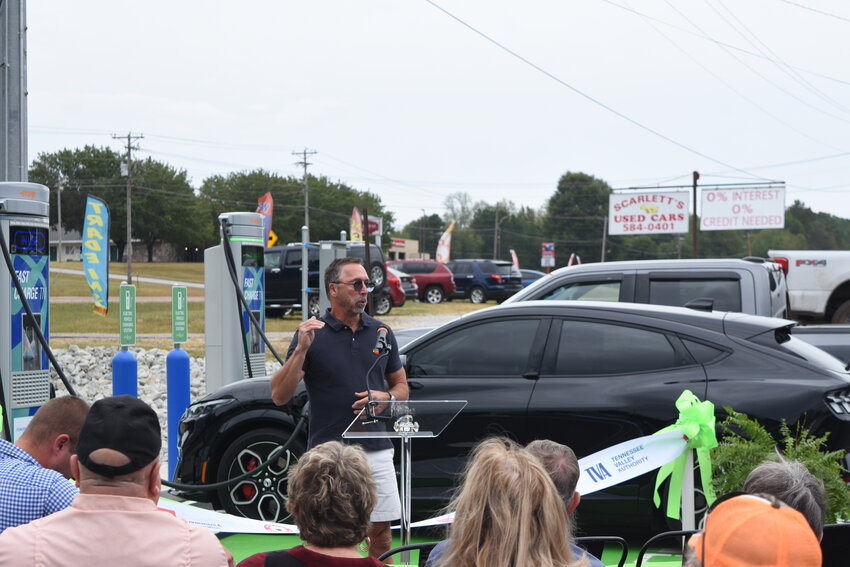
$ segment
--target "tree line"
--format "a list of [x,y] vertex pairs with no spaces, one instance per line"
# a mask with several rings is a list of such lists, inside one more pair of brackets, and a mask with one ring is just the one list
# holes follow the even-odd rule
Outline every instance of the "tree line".
[[[443,215],[424,215],[397,230],[394,214],[385,207],[378,194],[354,188],[323,176],[308,176],[311,239],[316,240],[339,239],[340,230],[347,230],[352,208],[368,209],[370,216],[382,216],[385,236],[420,239],[420,250],[434,256],[438,240],[452,219],[457,221],[452,237],[452,257],[510,259],[510,249],[515,250],[523,267],[539,267],[542,241],[556,242],[556,266],[564,266],[573,252],[584,261],[615,260],[691,257],[691,239],[686,235],[660,234],[603,237],[611,187],[605,181],[583,172],[567,172],[559,178],[555,191],[540,210],[505,200],[494,203],[474,200],[468,193],[454,193],[445,198]],[[273,228],[282,243],[300,241],[304,216],[303,199],[304,179],[257,170],[209,176],[194,190],[185,171],[150,158],[132,163],[132,237],[144,243],[150,262],[156,243],[170,243],[179,249],[202,249],[219,243],[217,215],[230,211],[255,211],[258,197],[270,191],[274,199]],[[121,252],[126,244],[126,178],[120,171],[124,156],[106,147],[87,146],[38,155],[29,171],[29,180],[50,187],[50,223],[58,225],[57,188],[61,186],[62,225],[65,230],[82,231],[85,198],[89,193],[102,199],[110,206],[110,236]],[[850,220],[823,213],[816,213],[797,200],[786,209],[784,230],[772,230],[700,232],[699,257],[766,256],[767,249],[850,249]]]

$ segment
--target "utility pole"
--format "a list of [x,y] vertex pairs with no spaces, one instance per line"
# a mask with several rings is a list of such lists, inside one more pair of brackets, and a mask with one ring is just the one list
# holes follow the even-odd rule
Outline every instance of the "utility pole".
[[27,133],[27,65],[25,0],[0,0],[0,181],[28,181]]
[[58,183],[57,190],[57,237],[58,241],[57,248],[57,255],[56,259],[58,263],[63,260],[62,225],[62,217],[61,196],[63,188],[63,183],[61,179]]
[[[142,134],[134,135],[129,131],[126,137],[127,143],[126,147],[127,151],[127,164],[126,209],[126,251],[127,273],[127,283],[132,285],[132,240],[131,217],[131,201],[132,179],[132,149],[139,149],[133,146],[133,141],[144,137]],[[123,139],[123,136],[112,135],[112,139]]]
[[499,211],[499,210],[497,206],[495,213],[494,242],[493,240],[493,260],[499,259],[500,252],[499,248],[500,240]]
[[308,178],[307,167],[312,164],[307,161],[308,156],[314,155],[318,152],[306,148],[300,152],[292,152],[292,155],[301,156],[303,159],[295,164],[303,167],[303,182],[304,186],[303,190],[304,194],[304,226],[309,227],[309,210],[308,187]]
[[693,206],[692,229],[692,258],[698,258],[698,229],[697,206],[697,182],[701,176],[697,171],[693,171]]
[[422,256],[424,245],[425,232],[424,229],[424,223],[426,216],[425,209],[420,209],[422,213],[422,217],[420,218],[419,235],[419,243],[418,247],[419,257],[420,258],[424,257]]
[[[301,268],[302,272],[301,276],[302,286],[301,303],[302,321],[306,321],[309,317],[309,300],[310,294],[308,278],[309,266],[309,249],[310,243],[309,220],[308,183],[308,177],[307,168],[310,164],[307,160],[308,155],[313,155],[318,152],[304,148],[303,152],[292,152],[292,155],[302,156],[302,160],[295,164],[303,166],[304,200],[304,224],[302,227],[302,257]],[[322,282],[318,283],[321,287]]]

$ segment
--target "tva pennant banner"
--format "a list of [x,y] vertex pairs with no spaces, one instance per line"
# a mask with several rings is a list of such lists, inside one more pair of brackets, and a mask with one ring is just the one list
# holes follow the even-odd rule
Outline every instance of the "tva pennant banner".
[[621,443],[579,460],[579,466],[581,473],[576,489],[582,496],[614,486],[646,473],[657,469],[679,457],[688,446],[681,429],[643,437]]
[[83,270],[94,299],[93,312],[105,317],[108,312],[108,288],[109,284],[108,275],[109,247],[109,211],[105,202],[93,196],[87,196],[85,210],[85,218],[82,236],[82,246]]
[[[582,496],[608,488],[659,468],[679,457],[688,446],[681,429],[630,440],[603,450],[579,460],[580,476],[576,490]],[[414,523],[410,526],[414,528],[453,523],[454,514],[450,513]]]
[[290,524],[285,524],[269,522],[236,516],[196,507],[161,497],[157,505],[160,509],[168,512],[179,518],[186,520],[190,524],[204,527],[216,532],[251,534],[295,534],[299,533],[297,526]]

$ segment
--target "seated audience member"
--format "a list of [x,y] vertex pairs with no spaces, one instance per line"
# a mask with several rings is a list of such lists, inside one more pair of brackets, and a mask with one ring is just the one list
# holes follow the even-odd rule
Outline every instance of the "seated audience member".
[[744,491],[751,494],[759,493],[772,495],[804,515],[817,537],[822,539],[827,503],[827,499],[823,482],[812,474],[802,462],[780,458],[776,461],[765,461],[755,468],[748,476],[743,487]]
[[586,559],[575,556],[570,545],[570,519],[556,487],[543,465],[527,450],[507,439],[493,438],[482,441],[475,449],[470,458],[464,479],[450,506],[455,512],[454,522],[449,528],[449,538],[431,552],[427,565],[437,567],[514,567],[520,565],[532,565],[536,567],[568,567],[588,564]]
[[156,507],[160,492],[160,459],[161,441],[159,419],[152,408],[134,397],[125,395],[102,399],[92,405],[79,436],[76,455],[71,456],[71,471],[81,491],[70,507],[25,525],[7,529],[0,536],[0,565],[63,567],[72,565],[137,567],[160,567],[164,565],[203,566],[207,567],[232,565],[232,556],[206,528],[193,526]]
[[358,445],[346,445],[336,441],[329,441],[318,445],[307,451],[289,472],[287,510],[293,515],[304,544],[291,549],[255,554],[240,562],[238,567],[265,567],[292,566],[323,567],[328,566],[351,567],[378,567],[384,564],[372,557],[363,557],[358,551],[358,545],[365,540],[370,526],[370,516],[377,501],[377,493],[370,466],[364,451]]
[[689,567],[734,567],[759,566],[770,567],[821,567],[822,556],[819,542],[803,515],[770,495],[738,494],[727,499],[720,498],[709,511],[704,520],[704,529],[689,540],[687,557],[685,565]]
[[[564,504],[573,532],[575,528],[575,518],[574,514],[581,500],[580,494],[575,490],[580,476],[580,470],[578,460],[573,450],[569,447],[551,440],[534,440],[525,447],[542,465],[553,481],[558,492]],[[570,544],[575,557],[586,556],[591,567],[606,567],[600,560],[574,544]]]
[[20,437],[14,444],[0,438],[0,534],[7,528],[23,524],[69,507],[79,490],[71,483],[70,459],[75,450],[80,431],[89,409],[88,404],[78,397],[65,396],[49,400],[39,408]]

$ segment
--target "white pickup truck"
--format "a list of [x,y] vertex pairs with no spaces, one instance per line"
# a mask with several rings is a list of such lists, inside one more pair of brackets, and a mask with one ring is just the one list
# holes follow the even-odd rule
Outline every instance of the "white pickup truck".
[[850,251],[790,250],[770,250],[767,255],[782,266],[786,274],[791,314],[797,319],[836,323],[850,323]]

